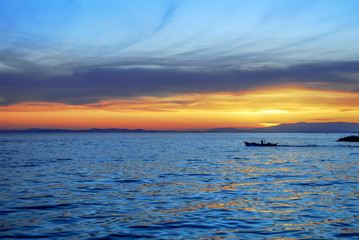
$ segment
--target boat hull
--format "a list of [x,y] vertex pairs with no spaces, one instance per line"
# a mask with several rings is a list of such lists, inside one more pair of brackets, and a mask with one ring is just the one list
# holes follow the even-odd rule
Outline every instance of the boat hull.
[[246,146],[252,146],[265,147],[272,146],[276,146],[279,144],[277,143],[263,143],[247,142],[246,141],[244,142]]

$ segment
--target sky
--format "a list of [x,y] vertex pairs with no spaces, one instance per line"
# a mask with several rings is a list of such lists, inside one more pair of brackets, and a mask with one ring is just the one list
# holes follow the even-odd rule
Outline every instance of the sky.
[[283,123],[308,122],[359,122],[359,0],[156,0],[0,0],[0,129],[53,128],[84,129],[90,128],[203,129],[222,127],[249,128],[271,126]]

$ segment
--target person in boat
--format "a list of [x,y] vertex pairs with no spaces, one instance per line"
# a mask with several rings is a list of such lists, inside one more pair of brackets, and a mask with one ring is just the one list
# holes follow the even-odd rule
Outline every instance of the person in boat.
[[265,144],[264,143],[264,140],[261,140],[261,145]]

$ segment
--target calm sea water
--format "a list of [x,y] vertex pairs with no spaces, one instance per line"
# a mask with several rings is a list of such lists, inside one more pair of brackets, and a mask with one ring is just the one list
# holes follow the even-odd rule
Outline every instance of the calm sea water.
[[[347,134],[163,134],[72,133],[32,134],[0,134],[0,239],[38,239],[203,239],[359,239],[359,143],[347,143],[334,141]],[[245,147],[242,140],[257,141],[261,139],[281,143],[279,147]]]

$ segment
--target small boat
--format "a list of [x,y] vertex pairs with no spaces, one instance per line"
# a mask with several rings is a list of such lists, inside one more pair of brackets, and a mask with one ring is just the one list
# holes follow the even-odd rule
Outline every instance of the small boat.
[[264,143],[262,140],[261,143],[252,142],[248,142],[244,141],[245,145],[248,146],[276,146],[279,144],[277,143],[271,143],[267,142],[269,143]]

